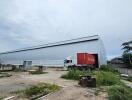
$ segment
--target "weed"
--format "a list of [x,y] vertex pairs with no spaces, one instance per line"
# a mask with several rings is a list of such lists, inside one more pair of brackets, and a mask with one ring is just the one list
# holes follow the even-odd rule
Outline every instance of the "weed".
[[132,89],[127,87],[124,85],[115,85],[111,87],[108,89],[108,96],[109,100],[131,100],[132,98]]
[[3,97],[0,97],[0,100],[3,100]]
[[115,74],[111,72],[100,71],[96,71],[95,73],[94,71],[95,75],[97,84],[97,86],[108,86],[116,84],[123,84],[120,80],[120,78]]
[[51,92],[54,92],[59,90],[60,88],[60,87],[54,84],[43,83],[39,83],[41,84],[34,85],[24,90],[23,91],[24,95],[28,96],[26,97],[31,97],[35,95],[41,94],[45,95]]
[[34,71],[30,72],[30,74],[47,74],[49,72],[37,71]]
[[120,79],[117,75],[113,73],[108,71],[109,72],[105,71],[107,72],[103,71],[99,70],[100,71],[91,71],[93,72],[85,71],[75,70],[71,70],[66,74],[61,76],[61,78],[70,79],[75,80],[79,80],[80,78],[80,76],[86,75],[90,75],[96,77],[97,86],[106,86],[113,85],[118,83],[119,85],[121,83]]
[[[127,87],[123,82],[121,82],[120,78],[120,74],[118,73],[119,72],[107,66],[102,66],[99,70],[95,71],[95,70],[91,72],[87,71],[71,70],[66,74],[60,77],[67,79],[79,80],[80,76],[83,75],[90,75],[96,77],[96,84],[98,87],[96,91],[95,90],[95,95],[96,95],[100,94],[98,93],[102,91],[103,93],[102,89],[99,88],[102,87],[109,87],[107,93],[108,91],[108,96],[109,100],[131,100],[132,96],[132,89]],[[132,78],[132,77],[129,77],[128,80],[131,80]],[[103,90],[107,90],[106,88]]]
[[103,71],[110,72],[117,74],[119,74],[118,70],[113,69],[111,66],[107,65],[101,65],[99,69],[99,70]]
[[80,78],[80,76],[86,75],[90,75],[92,73],[88,71],[82,71],[74,69],[75,70],[69,70],[69,72],[68,73],[61,76],[61,78],[69,79],[74,80],[79,80]]
[[128,81],[132,82],[132,76],[130,76],[127,78],[127,82]]

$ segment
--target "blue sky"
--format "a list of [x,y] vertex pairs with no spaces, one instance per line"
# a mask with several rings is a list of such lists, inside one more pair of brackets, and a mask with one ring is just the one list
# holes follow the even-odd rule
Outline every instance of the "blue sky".
[[117,56],[121,55],[122,51],[121,50],[121,46],[122,42],[124,42],[128,40],[132,40],[132,0],[0,0],[0,52],[2,52],[15,49],[47,43],[75,38],[98,34],[102,39],[104,43],[106,50],[107,56],[109,59],[115,56]]

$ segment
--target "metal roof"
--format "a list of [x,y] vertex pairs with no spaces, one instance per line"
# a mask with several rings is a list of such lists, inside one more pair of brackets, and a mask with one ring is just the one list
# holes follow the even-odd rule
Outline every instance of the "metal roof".
[[99,36],[98,35],[95,35],[91,36],[84,37],[73,39],[62,41],[51,43],[41,45],[29,47],[25,48],[19,49],[14,50],[1,53],[0,54],[6,54],[10,53],[19,52],[25,51],[38,49],[51,47],[64,45],[77,43],[89,41],[94,41],[99,39]]

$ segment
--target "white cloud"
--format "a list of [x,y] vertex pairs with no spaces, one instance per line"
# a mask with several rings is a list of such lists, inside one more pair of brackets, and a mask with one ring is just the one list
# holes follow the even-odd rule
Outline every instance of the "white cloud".
[[131,38],[132,36],[132,28],[131,30],[132,22],[132,5],[131,7],[132,1],[130,0],[125,1],[123,0],[106,0],[70,0],[10,0],[1,0],[0,3],[0,36],[1,34],[0,40],[0,44],[1,52],[7,50],[15,49],[17,48],[30,46],[34,45],[43,44],[48,42],[52,42],[57,41],[84,36],[92,35],[96,34],[100,34],[104,42],[108,56],[119,55],[121,54],[121,43]]

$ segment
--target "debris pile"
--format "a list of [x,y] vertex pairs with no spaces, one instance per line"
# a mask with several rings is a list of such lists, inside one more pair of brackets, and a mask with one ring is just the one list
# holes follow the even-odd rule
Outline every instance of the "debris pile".
[[96,78],[94,78],[90,76],[81,76],[79,81],[79,85],[81,85],[83,87],[96,87]]

